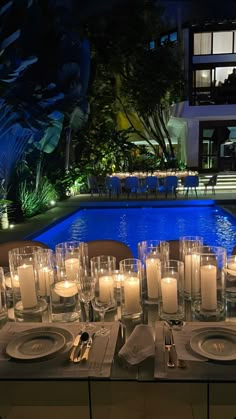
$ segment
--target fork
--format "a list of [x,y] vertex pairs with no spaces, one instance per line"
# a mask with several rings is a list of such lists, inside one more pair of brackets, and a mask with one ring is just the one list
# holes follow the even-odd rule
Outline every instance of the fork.
[[165,334],[165,349],[167,350],[168,354],[167,367],[171,368],[175,367],[175,363],[173,362],[172,353],[172,342],[170,334]]

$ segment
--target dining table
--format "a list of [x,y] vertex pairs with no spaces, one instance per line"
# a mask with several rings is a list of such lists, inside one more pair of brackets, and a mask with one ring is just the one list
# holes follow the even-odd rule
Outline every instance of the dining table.
[[[188,349],[189,343],[196,331],[207,333],[212,330],[229,332],[236,336],[236,322],[231,321],[211,322],[194,321],[186,304],[186,317],[184,321],[178,322],[177,326],[160,319],[158,305],[146,305],[139,319],[125,320],[120,317],[119,308],[107,313],[105,327],[110,333],[106,336],[99,335],[100,323],[96,321],[92,322],[94,339],[89,357],[87,362],[74,363],[69,359],[74,340],[78,333],[86,327],[84,323],[78,321],[67,323],[53,322],[7,321],[0,330],[0,414],[1,418],[30,417],[40,417],[45,416],[75,414],[86,419],[129,417],[131,410],[134,417],[154,419],[157,411],[162,419],[174,417],[202,419],[234,418],[236,414],[235,396],[236,380],[236,356],[229,360],[208,359]],[[21,336],[32,333],[33,338],[36,331],[41,334],[60,331],[65,336],[65,346],[54,353],[31,358],[20,349]],[[144,356],[148,341],[141,334],[136,346],[132,341],[131,350],[134,361],[129,363],[129,359],[121,354],[140,325],[142,333],[148,328],[153,344],[154,352],[149,356]],[[172,359],[175,367],[168,367],[168,351],[165,346],[165,334],[172,336]],[[135,362],[135,355],[142,354],[142,350],[144,355],[141,362]]]

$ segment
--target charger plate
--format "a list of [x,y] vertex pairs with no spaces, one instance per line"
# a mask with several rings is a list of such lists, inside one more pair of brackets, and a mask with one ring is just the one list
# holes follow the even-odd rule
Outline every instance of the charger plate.
[[200,329],[194,333],[190,340],[190,345],[192,350],[197,353],[207,358],[212,360],[223,361],[231,361],[236,359],[236,331],[224,328],[213,327],[211,328]]
[[62,328],[52,327],[41,327],[39,328],[35,328],[19,333],[10,340],[6,348],[6,353],[11,357],[15,359],[24,360],[34,360],[46,358],[52,356],[56,354],[65,348],[69,338],[72,343],[73,339],[72,334],[66,330]]

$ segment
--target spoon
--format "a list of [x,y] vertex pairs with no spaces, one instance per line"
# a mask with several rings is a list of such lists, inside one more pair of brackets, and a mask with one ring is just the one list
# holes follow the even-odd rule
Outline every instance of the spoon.
[[81,335],[80,340],[80,349],[79,356],[74,358],[74,360],[73,360],[75,363],[80,362],[81,359],[83,355],[83,349],[87,342],[89,338],[89,334],[87,332],[83,332]]

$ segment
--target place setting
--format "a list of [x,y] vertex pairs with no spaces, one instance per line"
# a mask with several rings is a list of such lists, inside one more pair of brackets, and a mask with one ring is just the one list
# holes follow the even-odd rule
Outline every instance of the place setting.
[[48,378],[57,378],[58,376],[69,377],[87,377],[91,376],[106,377],[110,376],[111,368],[115,350],[119,328],[119,322],[105,322],[104,327],[107,332],[104,336],[101,332],[101,325],[96,322],[91,323],[93,326],[93,332],[86,331],[86,324],[81,322],[70,324],[45,324],[42,327],[35,323],[25,323],[21,324],[13,323],[7,323],[1,330],[0,360],[3,377],[6,370],[7,376],[21,377],[23,370],[25,377],[39,374]]

